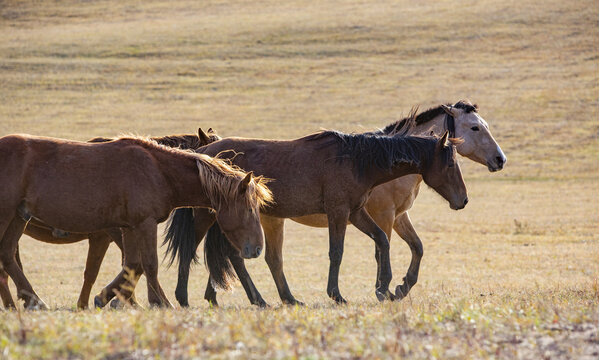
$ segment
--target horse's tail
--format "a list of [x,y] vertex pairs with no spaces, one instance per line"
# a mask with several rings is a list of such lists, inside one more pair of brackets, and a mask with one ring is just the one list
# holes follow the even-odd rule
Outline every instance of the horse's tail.
[[218,223],[214,223],[207,233],[204,249],[205,264],[206,264],[210,273],[210,277],[213,287],[215,288],[219,287],[226,290],[231,289],[231,282],[237,278],[228,255],[232,254],[236,251],[219,227]]
[[165,258],[170,257],[168,264],[169,268],[174,262],[178,254],[179,264],[189,264],[198,262],[198,258],[196,252],[197,246],[197,242],[194,225],[194,216],[192,208],[179,208],[172,212],[169,218],[165,232],[165,238],[162,245],[168,244]]

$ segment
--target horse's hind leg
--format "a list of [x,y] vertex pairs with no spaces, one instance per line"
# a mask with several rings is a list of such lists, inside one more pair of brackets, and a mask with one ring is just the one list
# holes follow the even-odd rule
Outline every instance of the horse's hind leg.
[[377,265],[380,269],[379,276],[379,286],[376,291],[377,298],[381,301],[387,299],[394,299],[394,297],[389,290],[389,284],[392,278],[389,254],[389,242],[386,234],[373,220],[365,209],[361,208],[350,215],[350,221],[361,231],[373,239],[379,252],[379,255],[377,259]]
[[[134,294],[134,285],[136,284],[143,273],[142,267],[139,258],[138,263],[132,267],[126,266],[123,262],[123,269],[107,286],[103,288],[99,294],[94,297],[94,306],[97,308],[102,308],[111,300],[115,297],[117,292],[132,305],[137,305],[133,298]],[[112,303],[113,307],[119,307],[121,303]]]
[[6,309],[16,309],[16,307],[12,298],[8,284],[8,275],[4,270],[0,270],[0,296],[2,300],[3,304]]
[[[16,260],[16,256],[18,241],[22,234],[26,225],[26,221],[19,216],[14,216],[9,224],[4,224],[4,231],[0,232],[4,234],[0,244],[0,256],[4,269],[13,280],[17,288],[17,296],[25,301],[25,308],[47,309],[47,305],[37,296],[31,285],[23,273],[21,268]],[[0,224],[0,231],[3,227],[2,224]]]
[[84,281],[77,304],[78,309],[88,309],[89,298],[92,287],[96,280],[100,267],[109,245],[113,239],[109,235],[103,232],[89,234],[89,244],[85,270],[84,271]]
[[[143,273],[138,245],[135,240],[126,248],[124,247],[123,234],[116,236],[111,235],[112,239],[121,250],[123,254],[122,264],[123,268],[119,274],[105,287],[101,291],[94,299],[94,306],[97,308],[103,308],[108,302],[114,298],[117,292],[123,298],[129,301],[130,304],[137,305],[134,298],[134,288]],[[119,307],[121,303],[111,303],[112,307]],[[129,257],[125,251],[129,251]]]
[[[387,211],[372,213],[367,210],[370,215],[377,225],[384,231],[387,236],[387,238],[390,242],[392,230],[393,230],[393,223],[395,219],[395,215],[393,211]],[[379,267],[380,252],[378,246],[375,246],[375,259],[377,262],[377,268],[376,283],[375,288],[380,288],[380,265]]]
[[126,262],[130,252],[128,248],[131,242],[135,237],[135,242],[138,246],[137,249],[141,254],[141,262],[146,279],[148,283],[148,299],[151,305],[157,305],[155,306],[174,308],[166,296],[158,281],[158,266],[157,243],[157,225],[155,221],[149,219],[136,227],[135,231],[129,231],[125,236],[125,255]]
[[279,295],[283,303],[293,305],[305,305],[296,299],[291,293],[283,271],[283,260],[282,249],[284,238],[284,219],[261,215],[261,221],[263,228],[265,237],[266,249],[265,258],[277,287]]
[[394,229],[409,246],[412,254],[412,259],[402,285],[398,285],[396,289],[396,294],[400,299],[406,296],[411,289],[416,283],[418,279],[419,269],[420,264],[423,254],[423,245],[410,220],[408,213],[406,211],[396,219],[394,223]]

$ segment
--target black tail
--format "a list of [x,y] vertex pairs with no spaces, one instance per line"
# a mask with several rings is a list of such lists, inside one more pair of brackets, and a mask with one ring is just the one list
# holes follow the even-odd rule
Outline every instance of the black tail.
[[229,254],[233,254],[237,251],[231,244],[219,227],[218,223],[215,223],[209,230],[207,234],[204,249],[205,264],[206,264],[210,273],[210,277],[213,287],[215,288],[219,287],[226,290],[231,288],[230,283],[237,278],[229,258]]
[[167,250],[164,258],[170,257],[168,264],[169,268],[174,262],[178,254],[179,264],[189,264],[198,262],[198,258],[196,251],[198,242],[197,241],[194,226],[194,217],[192,208],[179,208],[172,212],[169,218],[165,232],[165,238],[162,245],[168,244]]

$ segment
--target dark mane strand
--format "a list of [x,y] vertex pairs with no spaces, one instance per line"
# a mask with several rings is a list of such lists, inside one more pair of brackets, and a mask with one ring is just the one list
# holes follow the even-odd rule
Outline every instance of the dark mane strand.
[[[428,122],[441,115],[446,113],[440,105],[439,106],[431,108],[415,116],[415,124],[420,125]],[[384,128],[372,134],[376,134],[383,135],[381,134],[390,135],[395,134],[395,129],[402,128],[407,120],[413,115],[411,114],[405,118],[392,123],[388,125]],[[444,104],[447,106],[452,106],[456,108],[464,110],[467,113],[475,112],[479,109],[476,104],[472,104],[466,100],[461,100],[454,104]]]
[[308,140],[329,139],[329,141],[324,142],[322,147],[335,145],[338,147],[337,160],[342,162],[345,158],[353,161],[359,177],[362,177],[373,165],[384,171],[389,171],[400,163],[411,164],[418,167],[422,166],[429,162],[434,154],[434,150],[437,139],[431,138],[407,136],[388,136],[372,134],[347,134],[336,131],[325,131],[308,136],[304,139]]

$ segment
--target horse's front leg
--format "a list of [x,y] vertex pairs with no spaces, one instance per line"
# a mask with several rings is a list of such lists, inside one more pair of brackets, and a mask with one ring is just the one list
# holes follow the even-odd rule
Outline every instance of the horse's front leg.
[[[265,301],[255,286],[245,266],[244,259],[239,256],[238,251],[231,247],[231,251],[227,255],[242,285],[251,304],[264,308],[269,306]],[[213,306],[219,306],[216,297],[216,290],[212,285],[210,278],[209,277],[204,298]]]
[[290,291],[283,269],[283,259],[282,250],[284,238],[284,223],[285,219],[261,215],[261,222],[264,231],[266,248],[265,259],[268,265],[276,285],[280,298],[284,304],[295,305],[305,305],[296,299],[295,298]]
[[392,278],[392,273],[390,264],[389,249],[389,242],[386,234],[373,220],[364,208],[360,208],[359,210],[352,212],[349,218],[353,225],[357,227],[361,231],[373,239],[378,250],[377,265],[379,269],[379,273],[378,286],[376,290],[376,295],[380,302],[381,301],[388,299],[394,300],[394,297],[389,290],[389,285]]
[[5,309],[16,309],[16,307],[12,298],[12,297],[8,283],[9,275],[2,269],[0,272],[0,297],[2,300]]
[[338,277],[344,249],[344,239],[349,215],[349,211],[341,210],[327,212],[329,235],[329,255],[330,263],[327,290],[327,295],[339,304],[344,304],[348,302],[341,296],[338,283]]
[[419,269],[420,264],[423,254],[423,245],[410,220],[408,213],[406,211],[396,219],[394,223],[394,229],[399,235],[410,247],[412,254],[411,261],[406,275],[403,280],[404,280],[403,284],[396,287],[396,295],[400,300],[407,295],[411,289],[416,283],[418,279]]

